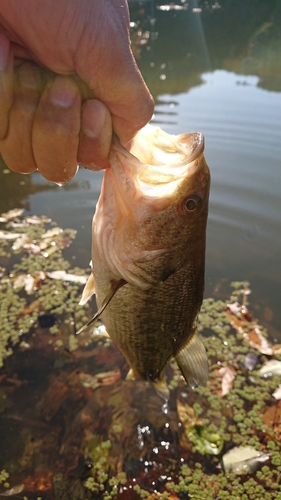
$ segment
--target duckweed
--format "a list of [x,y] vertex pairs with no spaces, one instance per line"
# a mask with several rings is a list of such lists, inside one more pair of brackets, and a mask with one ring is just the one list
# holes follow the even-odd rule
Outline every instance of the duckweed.
[[[4,359],[12,354],[13,350],[20,342],[23,335],[33,333],[38,327],[38,320],[42,314],[52,314],[56,319],[56,324],[48,328],[49,334],[60,335],[60,324],[70,323],[75,316],[77,323],[82,316],[84,322],[88,321],[89,317],[85,314],[88,308],[79,306],[82,286],[74,282],[68,282],[46,277],[46,273],[58,270],[63,270],[78,276],[85,276],[85,270],[76,267],[72,269],[69,262],[63,258],[62,253],[75,237],[76,232],[71,229],[57,229],[48,244],[57,246],[58,251],[46,258],[38,246],[48,240],[41,237],[51,228],[58,224],[43,216],[38,219],[38,224],[27,224],[28,217],[21,217],[21,222],[27,225],[20,228],[20,233],[26,234],[31,246],[27,248],[22,247],[14,249],[15,240],[0,240],[0,263],[1,265],[1,257],[5,257],[5,264],[7,269],[10,257],[14,265],[5,272],[1,272],[0,283],[0,317],[1,327],[0,350],[0,367],[3,366]],[[34,278],[33,287],[28,292],[24,291],[26,275]],[[3,229],[15,232],[10,221],[1,225]],[[15,288],[14,283],[19,276],[23,277],[20,288]],[[75,351],[76,345],[72,338],[70,344],[70,349]],[[35,246],[37,253],[32,253]],[[5,255],[1,251],[5,248]],[[83,324],[79,321],[79,326]]]
[[[234,282],[231,297],[227,302],[211,298],[204,300],[199,319],[199,329],[203,335],[210,362],[210,378],[206,387],[198,388],[192,392],[184,385],[176,364],[173,360],[167,372],[168,386],[171,392],[171,406],[176,406],[176,401],[182,394],[195,413],[192,423],[181,422],[176,416],[177,430],[173,429],[171,436],[162,438],[164,444],[153,443],[155,454],[140,449],[139,476],[133,479],[130,468],[121,472],[122,460],[117,467],[114,454],[116,450],[113,438],[111,443],[109,430],[104,427],[102,436],[92,436],[85,447],[84,458],[89,458],[93,464],[88,477],[81,480],[85,489],[85,499],[110,500],[126,497],[125,492],[132,487],[135,497],[156,499],[231,500],[281,500],[281,468],[280,441],[270,422],[264,421],[265,410],[276,403],[271,394],[280,383],[280,377],[260,378],[259,370],[264,358],[243,339],[243,335],[232,328],[230,319],[226,312],[227,303],[233,303],[239,300],[245,305],[249,286],[248,282]],[[78,275],[85,275],[85,270],[78,268],[71,269],[70,263],[63,258],[63,250],[76,235],[72,230],[63,230],[53,237],[58,250],[47,258],[41,253],[34,254],[26,249],[13,250],[13,243],[0,241],[0,266],[2,257],[13,262],[11,269],[1,274],[0,305],[0,319],[2,327],[0,342],[0,367],[6,357],[11,355],[16,347],[24,349],[27,342],[35,332],[42,332],[39,327],[39,319],[43,314],[53,316],[55,323],[45,329],[54,336],[53,349],[61,349],[65,347],[71,352],[78,350],[80,340],[74,332],[88,320],[88,308],[78,305],[82,288],[79,284],[49,279],[36,279],[31,292],[15,289],[13,285],[15,278],[21,274],[37,275],[35,273],[62,270]],[[233,472],[225,472],[222,468],[222,456],[234,446],[251,446],[269,456],[266,465],[260,464],[255,472],[237,475]],[[44,233],[57,225],[42,216],[40,223],[22,229],[35,244],[40,242]],[[231,364],[235,372],[233,383],[225,395],[221,395],[221,378],[218,373],[220,368]],[[257,367],[249,373],[244,364],[245,355],[248,351],[259,355]],[[123,433],[129,430],[118,422],[112,423],[110,430],[115,439],[123,440]],[[3,469],[0,473],[1,492],[8,487],[9,473]],[[113,345],[109,339],[104,340],[95,340],[100,350]],[[243,323],[245,330],[250,331],[253,322]],[[164,434],[165,429],[157,428],[157,432]],[[167,442],[171,450],[168,458]],[[67,341],[63,334],[67,329]],[[264,328],[259,328],[265,336]]]

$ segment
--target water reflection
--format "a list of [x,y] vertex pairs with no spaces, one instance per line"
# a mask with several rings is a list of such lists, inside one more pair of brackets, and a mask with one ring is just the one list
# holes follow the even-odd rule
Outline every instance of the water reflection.
[[[146,32],[146,43],[138,45],[138,63],[156,100],[154,123],[159,125],[170,133],[180,133],[187,130],[199,130],[204,133],[206,140],[206,158],[211,167],[212,179],[207,251],[207,294],[213,294],[218,277],[232,279],[238,276],[252,280],[255,299],[264,303],[269,309],[280,301],[281,247],[279,224],[281,207],[279,188],[280,181],[281,75],[281,35],[280,28],[281,0],[270,2],[263,0],[253,3],[223,0],[219,2],[206,1],[176,2],[171,3],[158,1],[141,3],[130,2],[134,25],[133,32]],[[272,334],[281,329],[281,316],[279,308],[272,310]],[[150,15],[154,4],[154,18]]]
[[[251,310],[268,327],[271,339],[281,342],[280,290],[281,286],[280,193],[281,149],[281,34],[280,30],[281,0],[247,2],[236,0],[174,2],[148,0],[141,2],[130,1],[132,17],[132,44],[139,65],[156,100],[154,124],[159,123],[169,133],[200,130],[206,137],[206,155],[212,176],[207,252],[206,296],[229,298],[229,281],[248,279],[252,285]],[[203,482],[194,486],[204,496],[210,476],[218,493],[221,483],[215,483],[220,474],[218,467],[219,457],[206,455],[206,445],[219,448],[221,436],[225,439],[225,449],[254,438],[258,449],[272,443],[279,430],[270,417],[270,436],[250,426],[241,428],[233,418],[242,412],[243,423],[257,405],[250,397],[257,386],[265,406],[275,407],[272,395],[280,380],[265,394],[265,382],[256,377],[254,386],[243,362],[245,353],[232,331],[227,330],[229,346],[222,343],[226,333],[216,331],[217,321],[214,314],[214,329],[206,340],[211,356],[212,374],[206,396],[181,386],[180,373],[172,388],[168,409],[147,383],[124,381],[128,367],[119,351],[106,340],[92,338],[73,352],[61,347],[54,352],[52,345],[57,339],[46,332],[45,324],[40,325],[28,340],[30,347],[22,344],[16,355],[9,357],[0,375],[0,429],[1,439],[0,468],[6,467],[11,475],[11,486],[20,486],[23,481],[27,498],[66,499],[102,498],[103,492],[84,494],[80,479],[86,479],[92,464],[108,463],[114,474],[124,468],[128,476],[128,484],[119,487],[120,499],[140,498],[133,489],[136,483],[147,487],[152,496],[178,475],[182,463],[188,464],[193,473],[198,462],[204,465]],[[78,230],[76,241],[64,255],[85,269],[90,259],[91,220],[100,189],[101,174],[81,170],[75,180],[61,188],[49,183],[36,174],[25,176],[6,172],[5,165],[0,164],[0,212],[19,206],[37,214],[47,214],[64,227],[70,226]],[[237,378],[230,396],[219,397],[218,367],[225,363],[238,368]],[[69,330],[66,324],[59,337],[68,347]],[[117,377],[112,386],[103,384],[106,370],[108,377]],[[200,418],[207,423],[208,439],[198,424]],[[253,418],[265,429],[257,408]],[[168,379],[172,384],[175,372],[173,367],[168,369]],[[256,363],[262,363],[264,357],[256,351]],[[266,478],[265,491],[274,498]],[[88,386],[90,380],[101,383],[99,387]],[[106,448],[109,439],[113,448]],[[15,489],[12,498],[19,497]],[[275,414],[280,415],[280,404]],[[50,491],[52,481],[54,492]]]
[[[217,69],[224,69],[247,75],[254,74],[260,77],[259,86],[269,90],[281,91],[281,37],[279,23],[281,12],[281,4],[279,0],[270,2],[263,0],[253,3],[246,3],[242,0],[223,0],[219,2],[194,0],[167,4],[152,0],[145,2],[130,2],[132,20],[133,48],[139,65],[154,96],[164,93],[177,94],[201,83],[201,73]],[[145,31],[145,44],[142,36]]]

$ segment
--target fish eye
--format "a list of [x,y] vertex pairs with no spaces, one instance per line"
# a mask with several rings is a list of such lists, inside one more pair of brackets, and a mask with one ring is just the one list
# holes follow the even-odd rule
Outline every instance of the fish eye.
[[199,194],[195,193],[195,194],[188,196],[184,201],[183,205],[185,209],[189,212],[192,212],[196,210],[199,202],[201,201],[201,197]]

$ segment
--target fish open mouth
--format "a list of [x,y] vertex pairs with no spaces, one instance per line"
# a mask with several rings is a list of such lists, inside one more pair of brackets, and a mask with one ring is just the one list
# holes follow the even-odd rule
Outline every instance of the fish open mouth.
[[137,173],[137,180],[138,188],[143,195],[147,197],[156,199],[173,196],[180,184],[190,176],[198,169],[198,165],[195,160],[203,154],[204,148],[204,137],[201,133],[197,132],[175,136],[170,135],[158,128],[148,125],[138,133],[135,143],[135,147],[132,148],[131,154],[135,155],[141,163],[138,168]]
[[171,166],[171,174],[177,175],[175,168],[181,165],[183,161],[188,164],[194,161],[199,155],[203,153],[204,147],[204,138],[202,134],[198,132],[183,134],[176,136],[168,134],[159,128],[147,124],[137,135],[130,152],[137,157],[140,162],[154,166],[159,166],[166,169],[168,174]]
[[[130,152],[126,150],[119,145],[115,143],[115,151],[121,160],[123,173],[125,175],[120,175],[120,162],[118,171],[116,174],[116,181],[119,185],[123,177],[123,195],[128,189],[128,185],[141,195],[149,198],[158,199],[161,197],[171,197],[176,191],[180,183],[196,172],[198,166],[195,160],[203,154],[204,148],[204,136],[198,132],[173,136],[166,133],[159,128],[147,124],[137,135]],[[124,184],[124,176],[127,178]]]

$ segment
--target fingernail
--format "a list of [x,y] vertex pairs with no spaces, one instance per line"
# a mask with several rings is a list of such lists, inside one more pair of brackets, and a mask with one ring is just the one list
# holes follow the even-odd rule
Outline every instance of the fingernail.
[[7,38],[2,34],[0,34],[0,70],[4,70],[7,68],[9,59],[10,48],[10,44]]
[[75,102],[78,92],[78,90],[74,82],[68,77],[58,76],[51,84],[49,88],[49,100],[54,104],[58,106],[65,107],[70,107]]
[[103,104],[96,100],[88,100],[85,104],[82,114],[82,124],[81,122],[82,133],[91,139],[97,139],[100,135],[104,126],[106,117],[106,110]]

